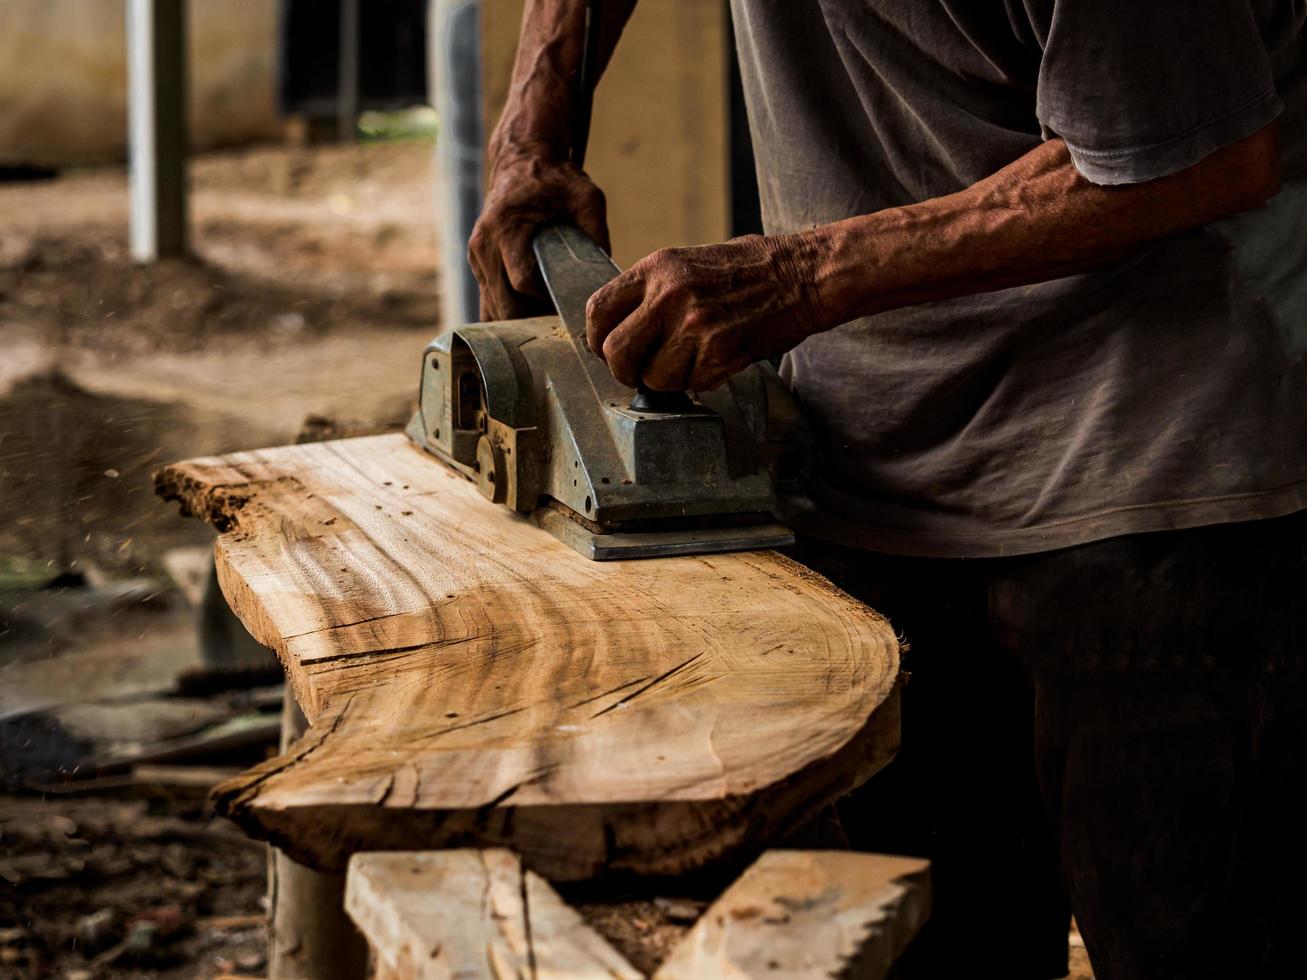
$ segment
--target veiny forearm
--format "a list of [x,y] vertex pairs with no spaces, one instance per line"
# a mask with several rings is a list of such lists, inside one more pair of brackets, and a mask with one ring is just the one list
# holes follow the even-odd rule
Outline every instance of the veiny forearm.
[[792,236],[793,254],[809,287],[814,330],[826,329],[856,318],[915,303],[1034,283],[1080,272],[1127,255],[1140,245],[1262,204],[1279,189],[1278,142],[1274,127],[1269,127],[1179,173],[1143,184],[1106,187],[1090,183],[1076,171],[1063,141],[1050,140],[992,176],[956,194],[834,223]]
[[[489,141],[489,157],[492,168],[502,157],[528,154],[555,161],[566,159],[572,140],[571,126],[573,102],[584,49],[586,0],[527,0],[509,95],[502,115]],[[598,56],[594,71],[595,82],[606,66],[637,0],[598,0],[595,6],[599,19]]]

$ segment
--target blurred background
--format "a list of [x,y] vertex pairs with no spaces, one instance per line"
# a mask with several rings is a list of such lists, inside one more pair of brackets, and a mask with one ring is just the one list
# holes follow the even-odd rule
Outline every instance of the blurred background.
[[[523,0],[0,0],[0,976],[264,976],[264,851],[210,815],[204,797],[214,781],[275,751],[282,700],[280,667],[232,621],[211,579],[212,531],[154,498],[150,473],[168,460],[402,427],[413,405],[422,346],[447,323],[476,318],[477,294],[462,255],[480,204],[485,140],[506,95]],[[757,201],[725,0],[643,0],[597,96],[588,167],[608,194],[616,258],[622,266],[661,246],[717,240],[757,228]]]

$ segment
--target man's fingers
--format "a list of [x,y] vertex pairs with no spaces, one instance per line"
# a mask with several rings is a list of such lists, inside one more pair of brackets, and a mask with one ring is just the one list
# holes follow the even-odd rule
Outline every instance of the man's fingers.
[[645,287],[643,277],[629,269],[596,291],[588,300],[586,309],[587,327],[587,344],[591,350],[606,360],[605,343],[610,333],[641,305]]
[[602,347],[602,354],[610,370],[617,379],[629,387],[636,387],[642,379],[646,363],[662,341],[662,332],[658,324],[641,315],[642,311],[638,309],[608,333]]
[[468,260],[478,286],[479,312],[480,319],[484,322],[495,319],[498,311],[495,305],[495,292],[489,275],[483,262],[474,247],[469,247]]
[[659,391],[685,390],[692,387],[697,355],[695,348],[673,343],[663,345],[655,351],[642,370],[641,379],[647,388]]
[[496,262],[487,273],[484,267],[477,274],[480,295],[479,300],[480,317],[483,322],[512,319],[533,315],[537,310],[534,303],[530,298],[521,296],[513,290],[502,267]]
[[479,224],[470,238],[467,258],[479,287],[479,308],[482,321],[486,321],[503,318],[503,312],[500,307],[500,300],[507,287],[499,260],[498,250],[483,226]]
[[499,250],[509,283],[516,292],[534,296],[543,296],[544,285],[532,247],[536,227],[528,224],[516,224],[499,235]]
[[548,302],[535,297],[524,296],[512,290],[505,279],[501,288],[483,292],[481,306],[483,321],[511,320],[546,315],[551,311]]
[[611,246],[606,214],[606,198],[600,189],[592,186],[582,199],[574,203],[573,218],[579,228],[595,241],[606,252],[611,253]]
[[480,314],[483,322],[508,319],[512,319],[514,315],[512,294],[505,279],[501,275],[481,284],[480,295]]
[[466,258],[479,285],[484,286],[487,280],[486,265],[484,257],[484,240],[478,227],[473,233],[469,241]]

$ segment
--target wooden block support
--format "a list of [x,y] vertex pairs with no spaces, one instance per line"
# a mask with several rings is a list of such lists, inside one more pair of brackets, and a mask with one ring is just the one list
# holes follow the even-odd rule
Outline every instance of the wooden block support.
[[[368,945],[347,916],[344,907],[346,876],[319,872],[301,865],[279,850],[269,848],[269,879],[268,980],[363,980],[367,975]],[[288,689],[283,707],[281,748],[284,753],[306,732],[307,722]]]
[[883,980],[907,945],[925,923],[930,911],[929,863],[923,860],[843,851],[772,851],[766,852],[710,906],[655,974],[655,980],[697,980],[708,977],[812,978],[837,976],[860,980]]
[[[487,976],[502,978],[636,978],[639,973],[541,878],[522,868],[518,859],[506,849],[464,850],[354,855],[349,868],[345,907],[370,945],[378,976],[419,980]],[[654,973],[655,980],[704,980],[708,978],[811,980],[838,976],[861,980],[882,980],[929,915],[929,867],[927,861],[842,851],[768,851],[713,903]]]
[[544,879],[523,868],[515,855],[504,849],[446,851],[355,855],[349,866],[345,908],[371,945],[378,976],[422,980],[480,977],[532,980],[636,980],[640,975],[601,937],[587,926],[578,912],[565,903]]
[[134,259],[143,262],[184,255],[187,249],[186,126],[186,0],[127,0],[127,15],[131,213],[131,249]]
[[898,744],[898,647],[885,620],[797,563],[771,552],[597,563],[586,560],[523,518],[485,500],[473,485],[397,434],[241,453],[168,466],[157,475],[159,490],[219,527],[216,567],[225,596],[255,638],[278,653],[312,727],[290,751],[217,788],[218,806],[249,833],[270,840],[310,867],[340,872],[354,851],[511,846],[529,867],[554,880],[576,880],[611,873],[676,874],[722,859],[742,859],[870,777],[893,756]]

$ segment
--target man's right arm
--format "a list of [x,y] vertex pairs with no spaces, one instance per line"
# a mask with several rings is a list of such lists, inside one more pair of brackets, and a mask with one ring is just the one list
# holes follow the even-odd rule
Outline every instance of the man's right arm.
[[[489,178],[485,203],[470,241],[469,260],[481,288],[481,318],[506,319],[547,311],[544,288],[530,247],[536,228],[554,221],[571,220],[607,250],[609,243],[604,196],[584,172],[569,160],[578,81],[585,45],[586,0],[527,0],[509,96],[488,145]],[[594,4],[600,31],[591,85],[605,68],[637,0],[598,0]]]

